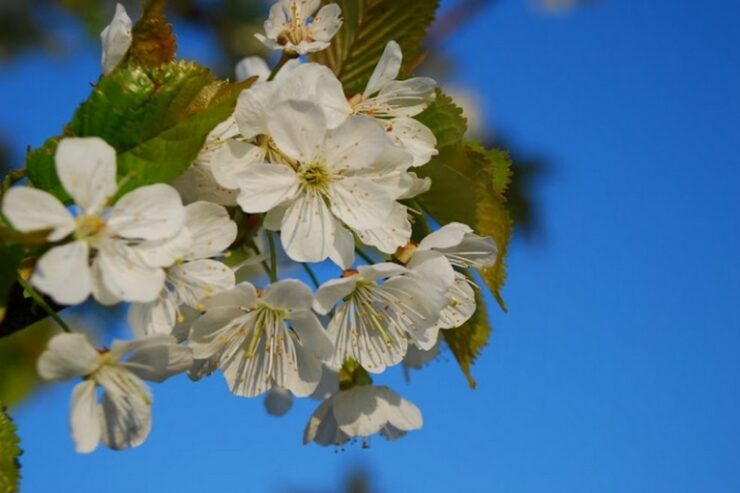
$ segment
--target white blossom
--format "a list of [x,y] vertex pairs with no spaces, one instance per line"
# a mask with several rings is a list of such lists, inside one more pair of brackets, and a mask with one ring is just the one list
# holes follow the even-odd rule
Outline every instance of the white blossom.
[[264,224],[269,228],[279,225],[283,247],[291,259],[301,262],[318,262],[329,258],[342,267],[350,266],[354,257],[354,240],[349,229],[366,230],[383,226],[394,212],[396,201],[406,191],[394,177],[405,173],[410,161],[405,153],[394,152],[391,157],[386,151],[393,148],[384,131],[369,118],[358,116],[350,117],[334,130],[327,129],[324,113],[314,104],[297,101],[287,101],[274,108],[267,124],[269,134],[285,163],[264,163],[251,165],[239,181],[239,205],[247,213],[268,213]]
[[[405,356],[410,338],[418,347],[429,348],[436,342],[436,324],[440,312],[448,303],[447,293],[435,286],[426,286],[415,277],[407,276],[408,271],[405,267],[391,263],[381,263],[370,266],[359,266],[357,271],[349,271],[343,278],[331,280],[323,284],[317,292],[314,308],[319,314],[327,314],[342,300],[336,308],[327,330],[335,348],[332,358],[327,361],[328,366],[338,371],[349,357],[353,359],[369,372],[381,373],[389,366],[397,365]],[[429,261],[444,269],[445,260],[440,256]]]
[[165,269],[166,277],[165,285],[156,301],[149,303],[133,303],[129,311],[129,324],[138,336],[155,333],[169,334],[178,322],[184,321],[184,317],[180,312],[180,306],[185,305],[195,308],[202,308],[201,301],[223,291],[233,288],[235,284],[234,272],[221,262],[211,259],[220,255],[236,239],[237,227],[224,208],[215,204],[201,201],[186,206],[185,228],[192,240],[189,247],[172,267]]
[[107,205],[116,192],[116,151],[99,138],[68,138],[60,141],[55,156],[56,170],[62,185],[76,203],[72,213],[55,197],[44,191],[28,187],[14,187],[4,195],[2,211],[18,231],[27,232],[50,230],[48,242],[62,242],[44,253],[38,261],[30,281],[37,288],[61,304],[79,304],[92,293],[96,300],[104,304],[112,304],[120,301],[141,302],[154,301],[161,290],[166,278],[162,267],[171,265],[187,243],[182,236],[185,211],[178,194],[172,187],[162,184],[141,187],[122,196],[110,210]]
[[101,34],[102,52],[101,63],[104,75],[109,75],[121,61],[127,53],[132,42],[132,21],[128,15],[123,5],[117,2],[114,16],[110,24],[104,28]]
[[436,94],[436,83],[432,78],[418,77],[401,80],[396,80],[399,74],[402,62],[402,50],[396,41],[389,41],[363,93],[353,96],[350,100],[354,114],[364,114],[377,119],[386,129],[389,134],[399,146],[414,156],[414,165],[418,166],[426,163],[439,152],[436,149],[437,141],[430,129],[413,117],[425,110],[434,101]]
[[[150,432],[152,395],[143,380],[159,382],[188,369],[193,362],[190,350],[177,344],[173,337],[159,335],[133,341],[115,341],[109,350],[96,350],[83,334],[65,334],[54,336],[38,362],[38,375],[47,380],[66,380],[76,377],[83,377],[83,381],[76,385],[73,391],[70,420],[72,437],[78,452],[92,452],[100,441],[112,449],[122,449],[141,445]],[[102,400],[98,403],[97,388],[103,388]]]
[[[428,281],[441,287],[448,286],[450,302],[441,312],[437,326],[442,329],[456,328],[469,320],[476,310],[474,283],[463,273],[456,270],[432,267],[423,261],[431,255],[443,255],[451,267],[462,269],[492,267],[496,261],[497,247],[491,238],[476,235],[469,226],[459,223],[450,223],[425,237],[412,251],[407,267]],[[449,276],[452,271],[455,277]]]
[[326,49],[342,24],[340,7],[336,4],[329,4],[324,6],[318,11],[321,0],[280,0],[270,8],[269,16],[264,25],[265,35],[259,34],[254,34],[268,49],[281,50],[290,55],[301,55]]
[[313,296],[309,288],[299,281],[289,279],[272,284],[260,293],[249,283],[239,284],[233,289],[214,296],[208,301],[206,313],[193,324],[188,342],[198,360],[215,359],[222,370],[232,392],[238,396],[254,397],[267,391],[275,385],[285,389],[297,396],[307,396],[313,392],[321,379],[321,361],[331,355],[332,346],[320,322],[311,311]]
[[359,385],[346,390],[341,390],[323,402],[312,415],[304,431],[304,443],[314,442],[320,445],[341,445],[355,438],[365,438],[378,433],[390,441],[404,436],[408,431],[419,429],[424,425],[421,413],[414,404],[403,398],[386,386]]

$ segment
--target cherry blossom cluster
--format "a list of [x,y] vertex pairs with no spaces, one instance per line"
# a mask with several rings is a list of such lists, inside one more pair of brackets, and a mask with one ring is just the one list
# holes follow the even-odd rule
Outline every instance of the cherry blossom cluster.
[[[109,349],[96,349],[82,333],[63,333],[53,338],[37,364],[44,379],[61,380],[82,377],[72,394],[71,431],[78,452],[92,452],[101,441],[115,450],[140,445],[150,432],[152,395],[144,380],[159,382],[184,371],[195,381],[221,371],[232,394],[244,397],[268,396],[268,408],[278,415],[287,409],[293,396],[322,400],[305,429],[304,441],[333,446],[379,434],[391,440],[423,426],[419,408],[387,387],[374,385],[371,377],[406,361],[410,366],[436,352],[441,330],[455,329],[468,321],[476,310],[475,285],[467,271],[494,265],[497,245],[462,223],[447,224],[413,243],[411,226],[424,218],[413,199],[429,190],[431,182],[415,173],[437,154],[435,135],[415,117],[435,100],[436,82],[422,77],[399,79],[403,55],[397,42],[389,41],[362,94],[347,94],[330,68],[298,57],[327,48],[343,21],[336,3],[319,8],[320,0],[280,0],[273,6],[260,39],[268,48],[283,51],[283,61],[271,69],[264,60],[249,57],[237,66],[238,78],[256,77],[256,81],[240,95],[233,115],[212,131],[195,163],[172,184],[147,185],[122,194],[125,183],[117,182],[116,150],[99,138],[64,138],[54,154],[57,175],[70,201],[67,205],[47,192],[25,186],[11,187],[2,201],[2,214],[20,232],[45,232],[47,244],[29,279],[30,285],[60,305],[78,305],[91,297],[102,305],[128,303],[132,341],[114,341]],[[131,21],[120,4],[112,23],[102,32],[104,75],[114,71],[131,44]],[[304,267],[316,284],[315,291],[298,279],[278,276],[277,266],[291,274]],[[269,282],[243,280],[245,267],[264,265]],[[254,246],[253,256],[239,263],[228,262],[234,251],[248,243]],[[311,267],[320,263],[328,278],[321,284]]]

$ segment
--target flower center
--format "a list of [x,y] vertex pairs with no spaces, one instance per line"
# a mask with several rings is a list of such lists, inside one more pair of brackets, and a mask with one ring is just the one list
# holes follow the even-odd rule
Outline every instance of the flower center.
[[322,195],[326,195],[328,191],[328,187],[331,182],[331,175],[323,162],[313,162],[305,165],[300,169],[300,175],[303,186],[309,190],[313,191]]
[[105,230],[106,226],[105,220],[101,217],[97,215],[84,215],[77,217],[76,222],[77,227],[74,234],[76,239],[81,240],[89,240]]
[[259,303],[256,309],[256,316],[255,325],[247,349],[244,354],[244,359],[251,359],[254,355],[259,342],[263,334],[266,334],[268,338],[277,336],[279,338],[284,336],[278,336],[274,332],[284,326],[284,321],[288,314],[287,310],[273,307],[265,303]]
[[298,45],[304,40],[312,41],[308,35],[309,30],[305,23],[305,19],[302,17],[300,8],[297,1],[291,1],[290,9],[291,13],[290,14],[291,18],[289,23],[286,23],[282,31],[277,40],[279,44],[284,45],[289,43],[293,45]]

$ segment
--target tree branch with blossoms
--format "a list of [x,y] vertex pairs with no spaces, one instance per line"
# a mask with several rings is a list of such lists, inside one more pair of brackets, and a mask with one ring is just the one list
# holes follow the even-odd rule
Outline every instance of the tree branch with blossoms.
[[[279,0],[270,10],[260,42],[282,55],[275,67],[253,56],[237,64],[237,82],[221,81],[197,63],[175,59],[176,43],[161,0],[148,0],[136,25],[121,5],[102,34],[102,76],[61,133],[27,155],[24,180],[3,187],[0,226],[2,283],[5,319],[16,324],[41,310],[66,324],[56,311],[91,300],[102,305],[129,304],[128,320],[132,337],[100,350],[74,328],[53,338],[37,363],[40,376],[49,380],[83,379],[73,390],[70,423],[76,450],[89,453],[101,443],[115,450],[137,446],[145,440],[151,427],[151,394],[144,381],[161,381],[185,371],[194,381],[221,372],[234,396],[267,396],[268,410],[283,414],[295,396],[322,400],[306,427],[303,441],[334,446],[380,434],[391,441],[423,426],[419,407],[374,381],[389,367],[419,368],[447,344],[473,387],[470,368],[491,335],[479,279],[505,308],[501,294],[511,222],[504,204],[511,171],[507,154],[465,139],[466,122],[461,110],[432,79],[411,74],[438,5],[436,0],[345,0],[324,4],[319,0]],[[270,279],[242,274],[259,263],[264,266]],[[296,278],[304,268],[316,291]],[[27,300],[17,303],[19,285]]]

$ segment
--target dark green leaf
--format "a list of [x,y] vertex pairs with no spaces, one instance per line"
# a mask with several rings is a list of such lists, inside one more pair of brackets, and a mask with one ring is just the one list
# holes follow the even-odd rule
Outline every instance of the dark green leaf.
[[487,344],[491,334],[492,330],[487,317],[487,312],[485,303],[479,291],[476,291],[477,310],[468,322],[459,327],[454,329],[442,330],[441,333],[464,374],[471,388],[476,388],[476,382],[471,373],[471,368],[477,358],[480,354],[482,350]]

